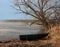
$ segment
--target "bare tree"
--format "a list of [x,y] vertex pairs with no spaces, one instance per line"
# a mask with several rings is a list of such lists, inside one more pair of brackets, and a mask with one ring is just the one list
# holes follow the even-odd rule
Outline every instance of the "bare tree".
[[[47,29],[49,29],[51,25],[49,22],[51,18],[49,17],[51,17],[55,14],[54,9],[57,9],[57,8],[60,9],[60,6],[59,5],[55,5],[55,4],[50,1],[52,0],[15,0],[15,8],[21,15],[21,13],[32,16],[33,17],[37,20],[35,22],[34,20],[31,24],[38,22],[37,24],[42,25]],[[56,1],[57,0],[55,0],[55,1]],[[56,11],[57,11],[58,10],[56,10]],[[60,14],[60,13],[59,12],[59,14]]]

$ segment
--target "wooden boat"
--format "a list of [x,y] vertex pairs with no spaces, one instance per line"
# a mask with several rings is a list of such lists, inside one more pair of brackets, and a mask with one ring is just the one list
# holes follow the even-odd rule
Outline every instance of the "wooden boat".
[[41,34],[35,34],[23,35],[19,35],[21,41],[22,40],[29,40],[27,41],[36,40],[41,40],[45,39],[46,35],[47,37],[49,33],[45,33]]

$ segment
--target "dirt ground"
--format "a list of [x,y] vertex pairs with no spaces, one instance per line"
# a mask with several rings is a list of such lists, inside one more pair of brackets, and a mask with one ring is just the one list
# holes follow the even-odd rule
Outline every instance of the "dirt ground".
[[52,44],[50,40],[42,40],[30,41],[12,41],[0,42],[0,47],[60,47],[60,42],[59,44],[60,39],[57,41],[59,42],[53,43]]
[[37,40],[35,41],[10,41],[2,42],[0,43],[0,47],[51,47],[53,45],[47,41],[49,40]]

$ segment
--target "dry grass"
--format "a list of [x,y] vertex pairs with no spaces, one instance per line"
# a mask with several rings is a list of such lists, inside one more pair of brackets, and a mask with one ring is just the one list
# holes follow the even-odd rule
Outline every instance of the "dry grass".
[[48,43],[48,40],[42,40],[44,41],[40,40],[36,40],[38,41],[12,41],[5,43],[0,43],[0,47],[46,47],[51,46],[51,43]]
[[53,27],[49,30],[51,38],[50,41],[52,43],[56,46],[53,47],[60,47],[60,26],[55,26]]
[[60,26],[55,26],[53,27],[49,30],[51,38],[52,39],[59,39],[60,37]]

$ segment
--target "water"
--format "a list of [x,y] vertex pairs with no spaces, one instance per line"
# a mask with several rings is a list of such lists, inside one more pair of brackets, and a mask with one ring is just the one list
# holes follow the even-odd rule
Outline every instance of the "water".
[[37,25],[29,26],[28,24],[20,22],[12,22],[0,21],[0,40],[4,40],[15,39],[15,38],[19,39],[19,35],[31,34],[35,34],[39,32],[39,27],[41,27]]

